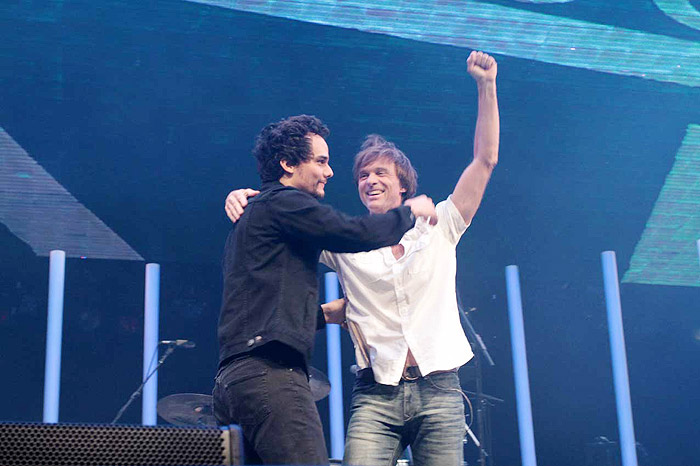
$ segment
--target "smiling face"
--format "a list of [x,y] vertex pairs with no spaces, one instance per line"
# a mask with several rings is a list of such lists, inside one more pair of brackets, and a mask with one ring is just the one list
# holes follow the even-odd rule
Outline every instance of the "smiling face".
[[283,185],[292,186],[306,192],[320,199],[324,197],[325,193],[325,185],[329,178],[333,177],[333,172],[329,164],[329,150],[324,138],[316,134],[310,134],[306,136],[310,140],[311,151],[309,159],[294,166],[289,166],[284,159],[280,163],[285,173],[280,180]]
[[371,213],[376,214],[385,213],[389,210],[401,206],[402,202],[402,194],[406,192],[406,189],[402,187],[397,173],[395,163],[390,159],[385,157],[381,157],[361,167],[358,172],[358,192],[361,200]]

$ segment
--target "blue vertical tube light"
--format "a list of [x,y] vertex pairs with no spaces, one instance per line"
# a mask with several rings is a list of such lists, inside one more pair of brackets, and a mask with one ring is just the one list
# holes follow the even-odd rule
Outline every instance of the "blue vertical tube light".
[[[331,456],[338,459],[343,458],[344,450],[344,423],[342,377],[341,342],[340,326],[336,324],[329,324],[326,326],[327,346],[328,376],[331,387],[329,398],[330,428]],[[329,272],[324,275],[325,283],[325,294],[326,302],[334,300],[339,298],[339,289],[337,275],[333,272]]]
[[[143,381],[156,365],[158,358],[157,354],[159,337],[159,304],[160,282],[160,265],[153,263],[146,264],[145,279],[144,320]],[[143,388],[142,407],[142,424],[148,426],[157,425],[157,380],[158,376],[156,372],[148,381]]]
[[605,251],[601,255],[604,283],[609,335],[611,349],[613,376],[615,391],[621,454],[623,466],[637,466],[636,444],[635,440],[629,383],[622,317],[618,275],[615,251]]
[[696,244],[698,251],[699,261],[700,259],[700,240],[699,238],[696,242]]
[[45,365],[43,423],[57,423],[59,414],[60,380],[61,366],[62,332],[64,297],[65,273],[65,252],[60,250],[52,250],[49,256],[49,281],[46,348]]
[[515,383],[521,456],[522,466],[536,466],[536,457],[528,372],[521,296],[518,267],[514,265],[506,266],[506,281],[513,364]]

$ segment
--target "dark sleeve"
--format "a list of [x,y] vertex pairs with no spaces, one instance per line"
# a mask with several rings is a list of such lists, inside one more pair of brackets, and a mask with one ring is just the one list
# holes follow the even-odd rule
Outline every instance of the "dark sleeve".
[[351,217],[321,203],[310,195],[297,190],[285,190],[279,192],[271,204],[282,231],[289,236],[301,241],[310,242],[319,248],[334,252],[354,252],[367,251],[397,244],[405,232],[414,226],[415,220],[408,206],[402,206],[391,210],[384,214]]
[[316,330],[320,330],[325,328],[326,324],[324,313],[323,312],[322,307],[319,303],[317,318],[316,326]]

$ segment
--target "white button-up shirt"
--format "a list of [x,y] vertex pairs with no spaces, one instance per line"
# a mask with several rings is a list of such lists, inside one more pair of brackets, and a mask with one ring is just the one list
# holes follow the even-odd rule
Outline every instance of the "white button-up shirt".
[[[331,253],[324,250],[320,261],[335,270],[347,298],[346,317],[352,329],[357,329],[361,336],[351,332],[355,348],[357,361],[360,368],[372,367],[376,381],[382,384],[397,385],[400,381],[409,347],[422,374],[456,368],[466,363],[473,355],[460,323],[455,291],[456,269],[456,245],[468,226],[452,201],[450,197],[436,206],[438,224],[432,227],[425,219],[417,219],[415,227],[405,233],[400,242],[404,249],[404,255],[396,260],[390,247],[362,253]],[[369,361],[364,360],[359,346],[363,340]]]

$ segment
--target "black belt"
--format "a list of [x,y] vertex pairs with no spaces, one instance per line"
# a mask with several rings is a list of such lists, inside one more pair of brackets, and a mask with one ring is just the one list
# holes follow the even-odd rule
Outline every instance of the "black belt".
[[[418,366],[410,366],[405,368],[401,377],[401,381],[411,381],[416,380],[422,377]],[[357,371],[356,376],[358,380],[369,383],[372,382],[376,382],[372,368],[365,368]]]
[[[409,366],[404,368],[401,378],[402,381],[414,381],[423,377],[418,366]],[[356,376],[357,379],[364,382],[376,382],[372,368],[365,368],[357,371]],[[447,370],[440,370],[432,372],[428,375],[440,374],[441,373],[457,372],[457,368],[453,369]]]

